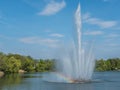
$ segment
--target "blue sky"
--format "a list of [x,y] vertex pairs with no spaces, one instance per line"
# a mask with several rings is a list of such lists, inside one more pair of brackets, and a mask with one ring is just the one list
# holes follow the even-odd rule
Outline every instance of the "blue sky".
[[7,53],[16,53],[24,55],[29,55],[35,58],[54,58],[57,48],[64,42],[67,46],[71,39],[72,35],[72,34],[75,29],[74,16],[75,11],[79,2],[81,3],[82,23],[82,35],[83,47],[84,45],[89,44],[94,41],[94,49],[95,57],[98,58],[107,58],[120,57],[120,10],[119,12],[120,4],[120,0],[0,0],[0,51]]

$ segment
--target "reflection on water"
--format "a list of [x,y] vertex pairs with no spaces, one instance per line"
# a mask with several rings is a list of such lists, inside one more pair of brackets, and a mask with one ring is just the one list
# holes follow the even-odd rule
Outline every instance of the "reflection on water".
[[98,81],[94,81],[90,83],[85,83],[81,84],[77,83],[77,84],[72,83],[74,84],[62,83],[54,83],[43,81],[43,79],[42,78],[47,74],[49,73],[35,73],[19,74],[15,74],[7,75],[2,78],[0,78],[0,90],[120,90],[120,72],[98,72],[100,73],[95,73],[94,75],[94,79]]
[[9,75],[5,75],[4,77],[0,78],[0,90],[7,86],[10,87],[12,85],[16,86],[14,85],[20,84],[22,79],[21,79],[19,74],[11,74]]

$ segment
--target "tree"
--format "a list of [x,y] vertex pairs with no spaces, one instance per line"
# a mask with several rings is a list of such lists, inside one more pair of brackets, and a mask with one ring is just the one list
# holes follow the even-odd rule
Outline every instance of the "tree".
[[106,61],[105,62],[106,66],[107,66],[106,70],[109,71],[111,70],[111,64],[109,60],[108,60]]
[[21,64],[20,60],[15,59],[14,57],[10,57],[10,58],[5,60],[4,65],[4,71],[7,73],[14,73],[18,72],[21,66]]
[[24,62],[22,62],[22,69],[29,72],[32,71],[36,70],[35,69],[35,65],[33,60],[26,58]]

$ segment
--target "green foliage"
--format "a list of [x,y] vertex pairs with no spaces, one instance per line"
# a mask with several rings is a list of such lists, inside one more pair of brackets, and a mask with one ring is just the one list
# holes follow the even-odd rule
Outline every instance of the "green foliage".
[[116,70],[120,70],[120,59],[118,58],[114,58],[112,59],[102,60],[104,59],[98,60],[96,62],[96,70],[99,71],[107,71]]
[[37,64],[36,62],[36,66],[35,70],[39,72],[48,71],[54,70],[53,69],[54,64],[53,60],[44,60],[40,59],[38,62]]
[[35,67],[34,66],[34,61],[28,58],[27,57],[23,65],[24,68],[22,68],[26,71],[31,72],[29,71],[34,71]]
[[[15,73],[19,71],[21,69],[28,72],[41,72],[50,71],[54,70],[54,62],[55,60],[46,59],[44,60],[42,59],[36,60],[29,56],[25,56],[17,54],[13,54],[9,53],[10,54],[5,54],[1,52],[0,53],[0,71],[2,71],[6,73]],[[116,70],[120,70],[120,58],[115,58],[111,59],[103,60],[104,59],[98,60],[96,62],[96,66],[95,70],[98,71],[107,71]]]
[[4,71],[6,73],[15,73],[19,71],[21,69],[28,72],[34,72],[32,71],[39,72],[49,71],[53,69],[54,64],[53,60],[47,60],[39,59],[41,60],[36,60],[29,56],[25,56],[17,54],[12,54],[10,53],[7,55],[3,53],[0,53],[0,71]]
[[21,64],[20,60],[18,60],[13,57],[5,58],[5,57],[1,60],[2,62],[2,67],[1,68],[4,72],[9,73],[14,73],[18,72],[19,68],[20,70]]

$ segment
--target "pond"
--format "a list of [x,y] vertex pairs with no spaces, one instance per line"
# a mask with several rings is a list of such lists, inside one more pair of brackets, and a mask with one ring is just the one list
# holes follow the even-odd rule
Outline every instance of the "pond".
[[95,80],[95,81],[87,83],[58,83],[47,82],[43,80],[43,77],[48,74],[50,73],[33,73],[19,74],[15,74],[5,75],[4,77],[0,78],[0,90],[120,90],[120,72],[95,72],[93,76],[93,80]]

